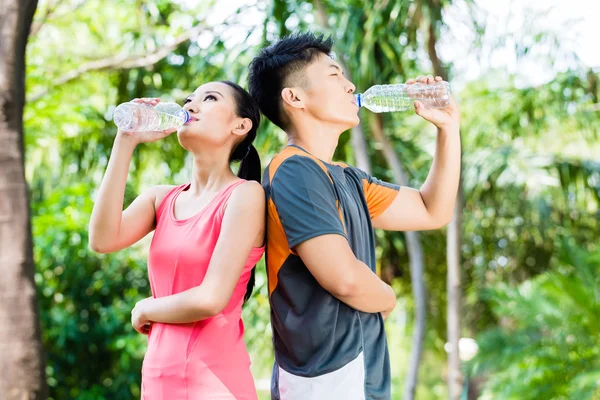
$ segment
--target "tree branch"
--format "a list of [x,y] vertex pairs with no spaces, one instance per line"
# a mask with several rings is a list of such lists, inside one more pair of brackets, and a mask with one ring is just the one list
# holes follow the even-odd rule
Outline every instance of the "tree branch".
[[166,57],[181,44],[190,40],[205,30],[210,29],[203,23],[201,23],[182,34],[176,37],[172,43],[160,48],[151,54],[143,55],[128,56],[125,54],[119,54],[107,58],[90,61],[81,65],[77,68],[66,73],[53,81],[52,85],[32,95],[28,99],[29,102],[34,102],[45,96],[54,88],[65,84],[77,79],[88,72],[107,70],[140,68],[154,65]]
[[64,12],[60,15],[56,16],[55,14],[60,4],[64,0],[57,0],[53,5],[50,1],[48,3],[43,16],[39,20],[34,22],[31,27],[30,38],[38,34],[43,25],[53,18],[58,19],[75,11],[83,5],[86,1],[82,1],[74,7],[66,12]]

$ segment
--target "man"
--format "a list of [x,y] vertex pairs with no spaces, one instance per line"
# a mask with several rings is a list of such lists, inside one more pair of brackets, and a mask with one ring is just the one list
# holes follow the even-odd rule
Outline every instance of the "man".
[[[425,230],[441,228],[451,220],[459,181],[460,159],[459,112],[453,100],[446,109],[427,109],[415,101],[415,112],[438,127],[436,154],[427,180],[419,190],[384,183],[353,167],[331,161],[341,134],[359,123],[358,108],[354,101],[355,86],[344,77],[340,65],[330,57],[332,41],[309,33],[292,35],[261,51],[250,65],[249,88],[263,114],[287,133],[289,144],[272,161],[266,170],[263,182],[267,198],[267,267],[275,359],[271,391],[273,399],[292,400],[331,400],[390,399],[390,367],[383,320],[394,308],[396,300],[393,290],[376,276],[374,228],[393,230]],[[429,76],[406,82],[432,83],[442,79]]]

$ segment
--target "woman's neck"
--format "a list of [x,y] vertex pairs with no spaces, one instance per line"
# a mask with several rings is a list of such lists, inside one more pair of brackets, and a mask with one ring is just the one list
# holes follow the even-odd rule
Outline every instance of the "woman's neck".
[[189,191],[190,195],[199,196],[206,192],[215,192],[220,190],[225,186],[238,179],[231,170],[228,159],[222,155],[214,154],[194,154],[192,171],[191,184]]

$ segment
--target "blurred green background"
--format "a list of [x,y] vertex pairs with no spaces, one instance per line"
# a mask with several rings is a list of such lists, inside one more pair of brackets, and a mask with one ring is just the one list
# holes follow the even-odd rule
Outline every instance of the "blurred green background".
[[[400,83],[417,75],[435,73],[447,78],[462,110],[463,172],[458,227],[411,235],[377,231],[378,272],[397,290],[398,306],[386,323],[391,357],[394,399],[405,398],[406,379],[416,364],[410,363],[416,304],[424,304],[425,326],[415,399],[448,399],[447,328],[447,270],[452,261],[451,248],[459,250],[461,308],[453,310],[462,322],[458,336],[475,340],[479,352],[458,366],[465,380],[460,390],[464,399],[600,399],[600,250],[599,237],[600,169],[598,133],[600,120],[600,67],[583,58],[580,47],[591,42],[573,35],[589,11],[574,5],[575,15],[566,15],[548,5],[526,7],[527,1],[493,2],[462,0],[335,0],[173,1],[157,0],[41,0],[38,6],[27,49],[27,101],[24,117],[27,180],[30,186],[36,274],[51,399],[131,399],[139,396],[140,370],[147,339],[132,329],[129,314],[136,301],[150,295],[146,267],[149,237],[125,251],[101,256],[88,249],[87,227],[95,195],[106,166],[116,131],[110,117],[115,105],[136,97],[155,97],[180,102],[199,85],[212,80],[230,79],[246,87],[247,65],[260,48],[294,30],[311,30],[334,35],[335,53],[360,92],[377,83]],[[378,115],[362,110],[360,129],[342,135],[336,158],[369,170],[376,177],[420,187],[430,169],[436,132],[412,112]],[[174,134],[163,141],[139,146],[133,159],[126,191],[126,206],[144,189],[155,184],[180,184],[189,179],[190,168]],[[247,343],[260,396],[266,400],[273,357],[264,261],[257,268],[257,288],[244,310]],[[265,165],[285,143],[285,133],[264,120],[256,144]],[[414,301],[412,277],[421,269],[427,297]]]

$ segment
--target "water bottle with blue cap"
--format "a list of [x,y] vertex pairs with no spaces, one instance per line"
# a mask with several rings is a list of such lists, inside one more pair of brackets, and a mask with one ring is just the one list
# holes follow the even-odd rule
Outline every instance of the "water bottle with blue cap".
[[160,102],[154,106],[142,103],[132,102],[128,102],[118,105],[114,112],[113,119],[116,125],[120,130],[128,132],[162,131],[171,128],[176,129],[188,122],[191,119],[189,113],[176,103],[170,102]]
[[444,81],[440,81],[429,84],[421,83],[405,84],[383,85],[375,85],[362,94],[355,94],[356,104],[360,107],[365,107],[374,113],[401,111],[410,109],[413,105],[414,101],[418,100],[423,104],[425,108],[444,108],[448,106],[450,102],[450,96],[449,83]]

